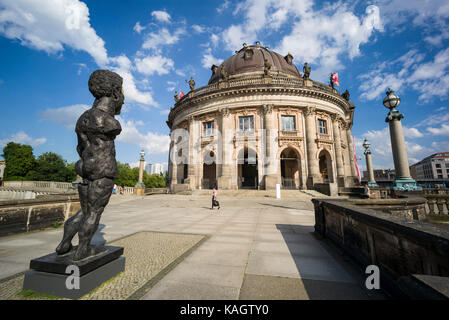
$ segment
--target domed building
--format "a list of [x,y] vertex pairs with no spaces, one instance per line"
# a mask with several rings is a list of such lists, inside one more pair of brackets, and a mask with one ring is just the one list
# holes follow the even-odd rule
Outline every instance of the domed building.
[[192,90],[180,99],[175,96],[176,103],[169,113],[167,124],[172,132],[169,159],[169,177],[172,191],[212,188],[227,189],[251,188],[256,189],[275,189],[278,183],[285,189],[302,189],[335,190],[339,187],[349,187],[358,183],[353,154],[351,128],[353,123],[354,105],[349,99],[349,94],[340,95],[333,87],[309,79],[310,69],[302,75],[293,63],[293,57],[290,53],[285,57],[256,43],[256,45],[245,46],[220,65],[211,67],[212,75],[207,85],[195,90],[192,79],[190,85]]

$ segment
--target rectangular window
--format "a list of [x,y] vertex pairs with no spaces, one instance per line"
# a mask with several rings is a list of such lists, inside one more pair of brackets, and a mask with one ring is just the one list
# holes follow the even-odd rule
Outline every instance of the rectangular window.
[[242,131],[254,131],[254,120],[253,116],[247,116],[245,117],[239,117],[239,130]]
[[210,121],[208,122],[204,122],[203,125],[203,132],[204,136],[210,136],[214,135],[214,121]]
[[441,168],[441,164],[436,164],[436,166],[435,164],[436,168]]
[[319,133],[322,134],[327,134],[327,125],[326,120],[318,119],[318,125]]
[[295,117],[293,116],[282,116],[282,130],[285,131],[294,131],[296,130],[295,125]]
[[449,163],[447,163],[445,164],[446,168],[449,168]]
[[442,175],[438,175],[438,179],[443,179],[443,176]]

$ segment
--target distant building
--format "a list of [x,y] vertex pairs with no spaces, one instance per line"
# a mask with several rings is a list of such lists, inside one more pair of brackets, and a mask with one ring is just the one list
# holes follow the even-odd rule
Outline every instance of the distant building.
[[151,175],[154,174],[158,174],[163,173],[164,170],[163,165],[164,164],[158,163],[154,164],[147,164],[145,168],[146,172]]
[[[383,182],[394,181],[395,179],[395,170],[393,169],[377,169],[379,170],[374,170],[374,175],[376,182]],[[369,179],[368,171],[363,171],[363,181],[368,181]]]
[[449,177],[449,152],[439,152],[441,153],[436,153],[425,158],[419,162],[411,166],[411,173],[412,177],[416,180],[447,180]]

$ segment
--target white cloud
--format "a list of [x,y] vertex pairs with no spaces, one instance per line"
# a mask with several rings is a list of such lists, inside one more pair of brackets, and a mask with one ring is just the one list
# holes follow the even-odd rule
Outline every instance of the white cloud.
[[23,144],[32,145],[30,146],[35,147],[43,144],[46,143],[47,139],[45,138],[33,138],[29,136],[29,135],[22,131],[19,131],[8,138],[2,139],[0,139],[0,147],[3,147],[7,145],[7,143],[12,142]]
[[230,2],[229,0],[225,0],[216,10],[218,14],[220,14],[229,7]]
[[449,136],[449,125],[447,124],[441,124],[443,125],[439,128],[435,128],[431,127],[427,128],[427,131],[434,135],[444,135]]
[[239,4],[234,13],[237,14],[242,13],[244,17],[242,24],[233,24],[222,32],[221,36],[227,48],[232,51],[240,49],[243,43],[252,43],[267,34],[275,32],[288,23],[291,31],[288,35],[284,36],[273,50],[283,54],[292,53],[296,59],[302,62],[306,61],[313,65],[318,65],[319,69],[313,70],[314,78],[326,82],[330,71],[338,71],[344,68],[340,60],[340,56],[347,56],[351,59],[360,55],[360,46],[368,42],[374,32],[383,30],[378,7],[372,5],[367,7],[364,15],[358,18],[346,4],[339,2],[333,5],[326,4],[322,10],[314,10],[314,4],[312,0],[248,0]]
[[64,126],[68,129],[74,130],[76,122],[83,112],[84,112],[90,108],[88,105],[80,104],[79,105],[75,105],[58,108],[50,108],[46,109],[39,114],[41,118]]
[[403,127],[404,135],[407,138],[420,138],[424,136],[417,128],[413,128]]
[[[424,59],[425,55],[415,50],[411,50],[399,58],[392,61],[385,61],[366,74],[358,77],[362,82],[359,88],[362,92],[361,97],[368,100],[378,99],[389,86],[399,92],[403,88],[410,87],[420,93],[419,98],[424,101],[428,101],[433,97],[445,97],[449,92],[449,48],[446,48],[435,55],[432,61],[421,63]],[[394,72],[388,71],[386,70],[394,70]]]
[[133,28],[134,31],[139,34],[144,30],[147,28],[145,27],[140,25],[140,22],[138,21]]
[[171,19],[170,13],[169,15],[166,11],[154,11],[150,14],[158,21],[161,22],[165,22],[169,23]]
[[142,58],[136,58],[135,63],[137,70],[141,73],[147,75],[151,75],[155,73],[159,75],[168,74],[174,67],[174,62],[170,59],[165,57],[159,56],[149,56]]
[[170,31],[166,28],[162,28],[156,33],[152,32],[147,35],[145,40],[142,46],[143,49],[151,49],[157,51],[155,52],[160,52],[161,46],[170,45],[177,43],[180,39],[181,35],[185,34],[185,28],[179,28],[174,31],[174,33],[170,33]]
[[202,66],[205,68],[210,69],[213,63],[216,63],[214,64],[219,65],[225,60],[214,57],[212,54],[211,48],[207,48],[202,58]]
[[206,30],[206,28],[202,26],[198,25],[192,25],[192,27],[194,30],[195,31],[198,33],[204,33]]
[[149,132],[145,133],[140,132],[137,127],[135,121],[131,120],[126,120],[121,117],[117,117],[121,124],[122,128],[121,134],[117,137],[117,141],[134,144],[138,145],[144,149],[147,154],[163,154],[168,152],[170,143],[170,138],[168,135]]
[[171,81],[167,81],[167,85],[170,87],[167,87],[167,91],[171,92],[174,91],[177,84],[176,82]]
[[18,39],[23,45],[52,54],[64,51],[64,46],[68,46],[74,49],[85,51],[91,55],[99,66],[103,66],[107,64],[108,58],[104,42],[96,33],[90,24],[89,9],[85,3],[77,0],[65,0],[61,1],[45,0],[38,1],[32,0],[2,0],[0,12],[0,33],[6,37],[12,39]]
[[111,59],[111,67],[113,71],[118,73],[122,77],[124,81],[123,86],[125,97],[125,101],[131,101],[147,105],[158,107],[158,103],[153,99],[151,92],[143,92],[137,89],[135,81],[133,76],[131,73],[132,68],[132,64],[130,60],[124,55],[112,58]]

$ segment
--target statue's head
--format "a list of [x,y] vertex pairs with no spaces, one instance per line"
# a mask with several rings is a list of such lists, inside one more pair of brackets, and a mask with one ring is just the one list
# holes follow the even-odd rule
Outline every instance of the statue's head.
[[120,114],[122,105],[124,104],[125,99],[122,86],[123,82],[123,78],[118,74],[114,72],[107,70],[95,70],[91,75],[88,82],[89,90],[96,99],[99,99],[105,97],[111,97],[114,102],[114,112],[117,116]]

